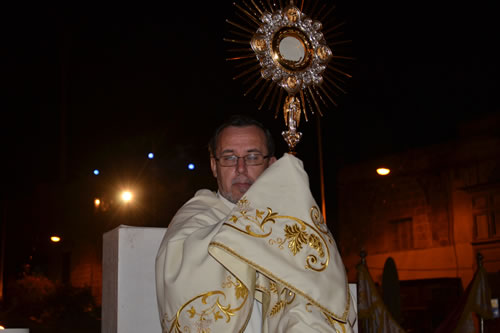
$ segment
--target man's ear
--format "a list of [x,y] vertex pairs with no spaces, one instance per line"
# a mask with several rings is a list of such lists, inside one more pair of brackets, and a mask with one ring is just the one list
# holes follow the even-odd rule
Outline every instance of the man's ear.
[[274,156],[273,156],[269,158],[269,166],[273,164],[273,163],[277,161],[276,157]]
[[215,158],[213,157],[211,157],[210,160],[210,164],[212,172],[214,177],[217,178],[217,173],[216,164],[217,162]]

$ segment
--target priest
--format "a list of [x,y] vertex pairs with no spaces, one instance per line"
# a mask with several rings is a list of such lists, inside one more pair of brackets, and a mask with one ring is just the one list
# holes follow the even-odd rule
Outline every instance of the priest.
[[253,332],[274,333],[288,332],[351,332],[356,315],[349,290],[345,269],[332,236],[309,189],[308,177],[300,160],[289,153],[277,160],[274,154],[274,145],[271,134],[262,124],[248,117],[234,116],[218,128],[209,144],[211,170],[218,183],[218,192],[203,189],[180,208],[169,225],[156,257],[156,287],[160,318],[163,332]]

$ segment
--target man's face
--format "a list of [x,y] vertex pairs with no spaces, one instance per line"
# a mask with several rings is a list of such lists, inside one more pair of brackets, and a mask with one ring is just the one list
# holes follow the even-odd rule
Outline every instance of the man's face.
[[217,180],[219,191],[223,197],[234,203],[238,201],[253,183],[268,166],[275,162],[275,157],[264,159],[264,164],[253,166],[247,166],[242,158],[238,159],[237,166],[227,167],[222,166],[216,160],[215,157],[220,158],[223,155],[234,155],[243,157],[251,153],[260,153],[265,156],[268,154],[265,133],[258,126],[236,127],[230,126],[221,131],[218,137],[217,144],[215,152],[216,156],[211,158],[211,168],[214,176]]

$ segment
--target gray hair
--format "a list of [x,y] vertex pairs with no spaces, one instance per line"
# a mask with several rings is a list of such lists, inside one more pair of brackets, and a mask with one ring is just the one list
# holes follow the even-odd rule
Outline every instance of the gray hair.
[[266,141],[267,152],[268,156],[274,156],[275,152],[275,143],[270,131],[261,123],[253,118],[245,115],[233,115],[216,129],[212,137],[209,142],[208,147],[210,156],[215,156],[218,138],[220,134],[225,128],[230,127],[240,127],[255,126],[261,129],[265,133]]

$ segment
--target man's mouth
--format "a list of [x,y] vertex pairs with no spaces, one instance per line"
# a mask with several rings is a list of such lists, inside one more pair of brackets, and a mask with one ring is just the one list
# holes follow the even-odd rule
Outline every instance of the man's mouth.
[[253,182],[249,179],[239,179],[237,178],[232,181],[232,185],[237,187],[240,192],[246,192]]

